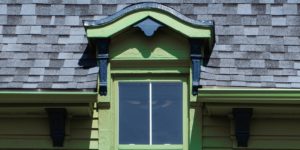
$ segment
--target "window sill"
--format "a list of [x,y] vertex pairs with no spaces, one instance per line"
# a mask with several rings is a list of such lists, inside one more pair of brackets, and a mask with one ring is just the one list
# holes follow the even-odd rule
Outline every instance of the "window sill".
[[119,150],[181,150],[183,149],[183,145],[119,145]]

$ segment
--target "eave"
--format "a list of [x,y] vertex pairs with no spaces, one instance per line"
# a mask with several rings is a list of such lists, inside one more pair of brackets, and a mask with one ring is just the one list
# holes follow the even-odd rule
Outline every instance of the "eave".
[[198,90],[198,97],[197,101],[199,102],[210,103],[221,103],[242,104],[248,103],[255,104],[300,104],[300,89],[274,89],[260,88],[262,89],[254,88],[238,88],[240,89],[234,88],[205,88],[205,87]]
[[68,92],[48,91],[0,91],[0,103],[89,103],[96,102],[97,100],[97,92],[77,92],[79,91],[74,92],[68,91]]

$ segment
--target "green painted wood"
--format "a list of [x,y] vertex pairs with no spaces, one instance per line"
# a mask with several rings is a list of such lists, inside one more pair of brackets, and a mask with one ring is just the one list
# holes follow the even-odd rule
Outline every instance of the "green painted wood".
[[233,145],[231,140],[230,137],[204,137],[203,140],[203,149],[208,148],[231,148],[232,146]]
[[181,150],[183,149],[182,145],[150,145],[152,146],[146,145],[119,145],[118,148],[120,150]]
[[[283,137],[280,138],[282,139],[268,139],[264,140],[250,139],[248,144],[248,148],[246,149],[264,150],[283,150],[300,149],[299,141],[300,139],[286,139]],[[236,144],[235,142],[233,148],[237,148]]]
[[97,98],[97,93],[95,92],[57,92],[36,91],[32,92],[26,91],[0,91],[0,103],[85,103],[96,102]]
[[[227,117],[222,117],[210,116],[206,113],[204,113],[203,120],[202,125],[203,123],[203,131],[202,135],[203,141],[203,149],[225,149],[232,148],[231,130],[232,128],[230,127],[232,127],[230,123],[231,120]],[[204,108],[203,112],[207,111]]]
[[269,119],[265,118],[267,119],[255,119],[251,121],[251,135],[261,136],[259,135],[266,136],[295,136],[300,138],[300,120],[298,119],[279,119],[281,118],[275,119]]
[[[189,125],[188,118],[188,110],[189,112],[188,105],[188,86],[186,81],[186,77],[182,77],[177,75],[173,76],[169,76],[165,78],[159,75],[160,76],[146,76],[148,75],[137,76],[131,77],[133,76],[128,76],[120,75],[122,76],[118,76],[114,77],[114,81],[112,87],[115,92],[111,95],[114,100],[111,104],[111,109],[109,110],[114,110],[113,115],[109,115],[111,116],[108,118],[112,120],[104,119],[110,122],[105,124],[108,125],[103,128],[102,129],[99,125],[100,131],[104,133],[103,134],[108,136],[110,138],[104,138],[103,136],[99,138],[101,142],[101,139],[103,143],[98,147],[104,146],[103,150],[110,147],[111,148],[113,147],[117,149],[161,149],[180,150],[188,150],[189,136],[188,123]],[[174,82],[174,81],[183,83],[183,144],[178,147],[178,145],[158,145],[144,146],[140,147],[139,145],[119,145],[118,138],[118,132],[119,127],[118,126],[118,113],[119,115],[118,106],[119,108],[118,99],[118,94],[119,96],[118,89],[118,84],[120,81],[133,82]],[[108,143],[104,143],[104,141],[109,141],[109,143],[114,143],[114,145],[102,145],[102,144],[106,144]],[[100,116],[99,121],[99,122],[103,122],[104,120]],[[112,134],[115,137],[111,137]],[[106,113],[108,116],[108,111]],[[114,139],[112,140],[109,139]]]
[[218,127],[210,126],[206,126],[208,127],[204,127],[203,130],[203,134],[202,134],[203,136],[212,137],[219,137],[226,136],[230,136],[230,126],[224,126]]
[[299,105],[291,104],[252,104],[246,103],[248,104],[234,103],[207,103],[205,106],[207,110],[208,113],[213,116],[228,116],[232,113],[232,108],[253,108],[254,110],[253,118],[299,118],[300,114]]
[[217,88],[201,88],[203,89],[199,89],[198,99],[196,99],[200,102],[222,103],[253,103],[284,104],[300,104],[300,90],[298,89],[244,89],[233,89],[229,88],[225,89]]
[[[46,115],[42,113],[31,113],[20,115],[15,115],[14,112],[6,113],[6,114],[2,112],[0,116],[0,149],[53,149],[52,144],[49,133],[49,127],[48,120]],[[97,121],[98,115],[94,111],[92,117],[80,116],[68,116],[66,127],[66,136],[65,145],[63,149],[98,149],[98,124],[94,122]]]
[[[52,143],[49,137],[45,137],[43,138],[39,137],[35,139],[20,138],[16,138],[12,139],[6,138],[0,139],[0,149],[53,149],[52,144]],[[66,140],[63,149],[81,149],[79,150],[85,149],[89,149],[98,150],[98,140],[89,140],[91,141],[85,140]]]
[[177,33],[172,32],[168,29],[163,29],[159,31],[161,32],[157,32],[155,36],[150,38],[144,36],[143,32],[139,30],[130,30],[124,33],[118,35],[112,38],[110,49],[109,53],[111,61],[118,60],[177,60],[190,60],[189,51],[189,44],[186,38]]
[[201,107],[195,107],[197,108],[190,109],[189,112],[189,150],[202,150],[202,133],[203,135],[202,126],[202,119],[203,121],[202,111]]
[[110,37],[121,31],[142,20],[148,17],[151,17],[155,19],[176,31],[188,37],[203,38],[210,38],[212,33],[211,32],[209,28],[201,28],[188,25],[162,12],[155,11],[151,10],[144,10],[142,11],[136,12],[128,15],[112,23],[102,27],[88,27],[86,33],[87,31],[87,36],[88,38],[95,37]]

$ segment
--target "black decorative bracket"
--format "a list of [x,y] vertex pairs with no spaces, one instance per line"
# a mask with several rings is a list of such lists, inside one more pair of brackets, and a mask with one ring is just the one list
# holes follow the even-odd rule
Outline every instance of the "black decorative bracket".
[[202,61],[201,46],[202,46],[201,41],[202,40],[196,39],[189,39],[190,47],[190,54],[192,65],[192,93],[193,95],[197,95],[198,93],[198,89],[200,86],[200,77]]
[[153,36],[155,32],[156,32],[158,28],[162,27],[163,25],[154,20],[150,18],[147,18],[140,22],[135,25],[134,26],[134,27],[138,27],[139,28],[144,32],[145,36],[149,37]]
[[109,49],[110,39],[108,38],[100,38],[98,39],[93,39],[93,43],[96,45],[97,53],[97,58],[99,69],[99,93],[102,97],[103,96],[107,95],[107,69],[109,57],[108,55]]
[[67,116],[67,112],[65,108],[46,108],[46,109],[48,116],[50,130],[50,134],[52,141],[54,147],[63,147],[64,143],[65,135],[65,128]]
[[238,147],[246,147],[248,146],[248,142],[250,135],[250,124],[252,116],[253,110],[252,108],[233,108],[233,110],[232,110],[235,127],[235,134],[237,142]]

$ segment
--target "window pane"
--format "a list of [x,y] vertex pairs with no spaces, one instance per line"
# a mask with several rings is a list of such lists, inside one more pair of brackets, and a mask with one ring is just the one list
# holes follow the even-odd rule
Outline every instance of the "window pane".
[[182,107],[182,83],[152,83],[152,115],[153,115],[152,119],[153,123],[152,122],[153,130],[153,144],[182,144]]
[[149,144],[149,83],[119,83],[119,140],[119,144]]

